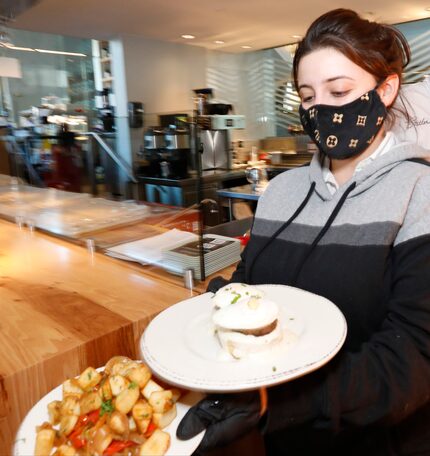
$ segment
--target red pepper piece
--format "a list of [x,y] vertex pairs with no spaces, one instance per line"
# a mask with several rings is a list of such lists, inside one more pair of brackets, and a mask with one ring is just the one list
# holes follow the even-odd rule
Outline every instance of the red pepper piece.
[[122,451],[123,450],[128,447],[136,445],[136,443],[132,441],[125,441],[113,440],[109,446],[107,448],[103,454],[103,456],[110,456]]
[[157,428],[153,421],[151,421],[144,435],[145,438],[149,438]]

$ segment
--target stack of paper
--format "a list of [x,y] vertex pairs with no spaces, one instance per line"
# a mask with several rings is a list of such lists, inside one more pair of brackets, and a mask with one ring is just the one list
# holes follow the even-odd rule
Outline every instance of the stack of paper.
[[[228,237],[212,234],[207,234],[203,236],[203,246],[205,274],[207,276],[240,260],[240,241],[236,239]],[[181,246],[163,251],[163,258],[162,262],[164,266],[173,272],[182,273],[187,269],[193,269],[195,278],[201,279],[200,254],[201,247],[198,239]]]
[[139,262],[143,264],[156,264],[162,266],[163,255],[163,251],[167,249],[172,249],[190,242],[198,241],[198,237],[196,234],[175,229],[173,229],[162,234],[139,240],[114,246],[106,250],[106,253],[111,256],[122,259]]

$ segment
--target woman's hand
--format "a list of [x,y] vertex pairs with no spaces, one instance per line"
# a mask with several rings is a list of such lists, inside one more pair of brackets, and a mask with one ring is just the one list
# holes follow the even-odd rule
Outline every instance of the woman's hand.
[[177,430],[177,437],[182,440],[188,439],[196,435],[205,429],[206,431],[202,441],[196,451],[197,453],[208,451],[216,447],[225,445],[243,436],[253,429],[258,423],[261,417],[262,407],[261,394],[257,391],[233,394],[217,394],[209,395],[194,406],[188,411],[180,423]]

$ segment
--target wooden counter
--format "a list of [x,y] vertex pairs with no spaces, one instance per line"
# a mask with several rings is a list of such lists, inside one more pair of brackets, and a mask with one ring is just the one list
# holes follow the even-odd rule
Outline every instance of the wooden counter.
[[79,373],[87,366],[102,366],[112,355],[121,354],[134,358],[138,356],[138,342],[144,328],[153,317],[168,306],[192,296],[192,292],[182,287],[179,278],[170,279],[156,273],[145,273],[144,268],[108,258],[99,253],[91,254],[84,248],[44,234],[20,229],[11,223],[0,220],[0,454],[9,455],[17,428],[29,409],[45,394],[66,379]]

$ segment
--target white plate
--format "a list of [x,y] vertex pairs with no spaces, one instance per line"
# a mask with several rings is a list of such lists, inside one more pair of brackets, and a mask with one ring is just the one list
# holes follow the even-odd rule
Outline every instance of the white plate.
[[[48,403],[53,401],[62,399],[62,385],[59,385],[40,400],[29,412],[21,424],[16,436],[13,452],[14,456],[29,456],[34,454],[36,435],[36,427],[49,420],[47,408]],[[177,415],[170,425],[162,430],[170,433],[171,442],[170,446],[165,456],[191,455],[200,443],[204,435],[204,431],[191,439],[182,441],[176,438],[176,430],[180,421],[190,407],[199,401],[204,396],[200,393],[194,392],[189,392],[181,397],[177,404]]]
[[[281,383],[303,375],[317,369],[332,359],[342,346],[346,336],[347,328],[344,316],[333,303],[322,297],[296,288],[279,285],[259,285],[267,298],[277,302],[280,308],[280,321],[284,335],[283,343],[273,349],[238,360],[227,356],[221,348],[213,329],[211,318],[213,310],[212,293],[207,293],[181,302],[160,313],[149,325],[142,336],[140,344],[141,353],[145,361],[154,373],[168,382],[191,390],[211,392],[229,392],[250,390]],[[288,335],[292,332],[297,336],[293,341]]]

